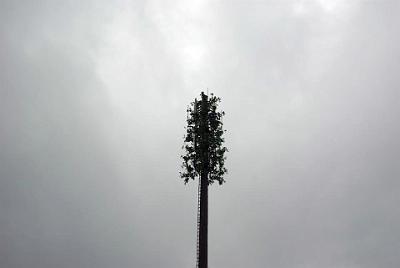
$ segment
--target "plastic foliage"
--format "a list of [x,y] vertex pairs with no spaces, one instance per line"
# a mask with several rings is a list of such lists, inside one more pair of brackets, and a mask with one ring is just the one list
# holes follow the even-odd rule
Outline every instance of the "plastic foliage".
[[[186,133],[184,136],[184,144],[182,147],[185,152],[181,157],[183,161],[182,166],[183,171],[179,173],[185,184],[190,180],[201,176],[201,172],[207,171],[208,175],[208,185],[217,181],[221,186],[225,182],[224,175],[227,171],[224,165],[226,160],[225,153],[229,150],[223,145],[224,141],[223,135],[225,131],[223,128],[222,118],[226,114],[222,111],[218,111],[218,104],[222,100],[211,93],[206,104],[202,104],[203,98],[192,103],[188,106],[187,113],[187,120]],[[206,106],[206,110],[202,111]]]

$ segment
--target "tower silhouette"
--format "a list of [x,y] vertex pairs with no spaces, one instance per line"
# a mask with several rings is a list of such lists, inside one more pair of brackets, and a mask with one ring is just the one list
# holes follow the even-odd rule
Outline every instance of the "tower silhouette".
[[221,185],[226,181],[222,178],[227,171],[224,166],[226,147],[223,146],[224,138],[223,139],[222,119],[224,112],[217,111],[218,104],[221,99],[211,94],[210,98],[201,91],[201,98],[198,102],[196,98],[188,108],[187,126],[186,128],[187,132],[184,138],[185,143],[183,147],[187,152],[182,156],[183,162],[182,166],[184,171],[180,173],[186,184],[191,179],[199,178],[198,199],[197,230],[197,256],[196,264],[198,268],[208,268],[208,185],[216,181]]

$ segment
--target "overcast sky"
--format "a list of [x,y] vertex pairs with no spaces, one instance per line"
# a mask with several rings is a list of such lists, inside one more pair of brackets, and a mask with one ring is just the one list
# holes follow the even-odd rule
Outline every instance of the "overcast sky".
[[228,175],[224,186],[212,185],[209,198],[209,267],[216,268],[396,268],[400,266],[400,74],[400,2],[394,0],[214,1],[85,1],[0,1],[0,268],[174,268],[195,266],[197,182],[184,186],[179,173],[187,105],[205,89],[222,98],[221,108],[226,112],[225,119]]

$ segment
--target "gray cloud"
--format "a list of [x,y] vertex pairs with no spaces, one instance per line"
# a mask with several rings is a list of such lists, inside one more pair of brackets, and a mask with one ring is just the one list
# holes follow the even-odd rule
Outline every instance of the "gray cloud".
[[228,183],[222,187],[213,186],[210,193],[210,267],[397,267],[400,262],[397,252],[400,240],[399,188],[399,94],[398,4],[394,1],[370,2],[287,1],[283,2],[173,1],[164,2],[92,1],[56,3],[52,1],[21,2],[3,1],[0,5],[1,24],[0,121],[0,267],[187,267],[195,264],[196,182],[184,187],[178,175],[186,105],[203,89],[209,88],[222,98],[222,107],[226,112],[228,159]]

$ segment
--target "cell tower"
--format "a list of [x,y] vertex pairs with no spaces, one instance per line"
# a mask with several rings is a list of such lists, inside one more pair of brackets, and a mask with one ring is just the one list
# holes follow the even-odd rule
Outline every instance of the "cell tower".
[[196,267],[201,268],[207,268],[208,264],[208,186],[216,181],[221,185],[225,182],[223,177],[227,170],[224,165],[227,148],[223,146],[224,141],[223,134],[226,130],[223,130],[222,118],[225,113],[217,111],[218,106],[220,99],[211,93],[210,98],[201,91],[201,100],[196,100],[189,105],[187,112],[187,121],[186,134],[184,137],[184,142],[183,149],[185,149],[185,154],[181,156],[183,160],[182,166],[183,170],[180,174],[183,179],[185,184],[191,179],[199,178],[198,199],[197,230],[197,246]]

